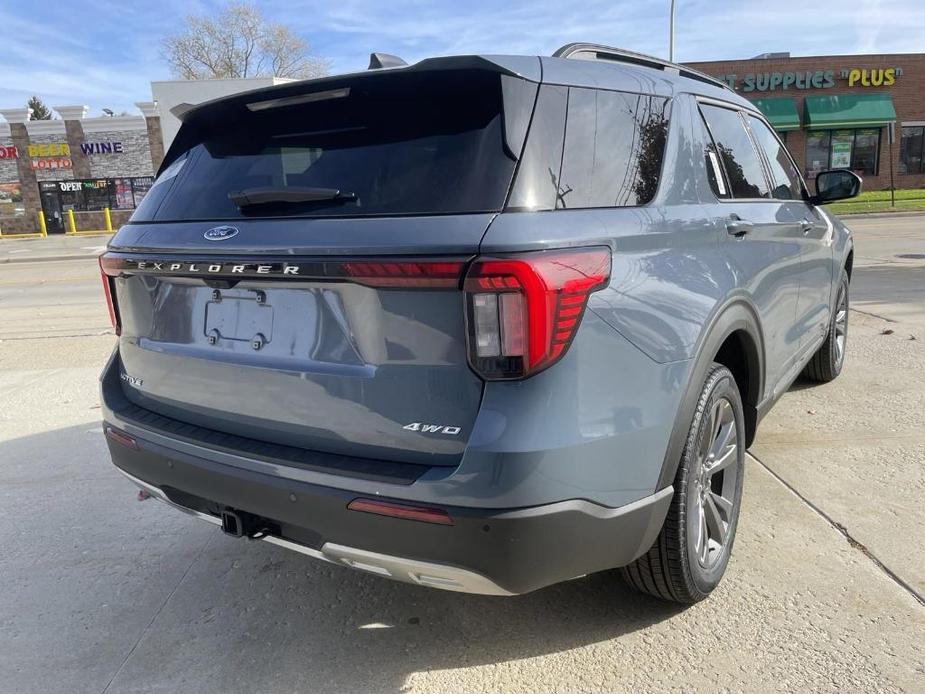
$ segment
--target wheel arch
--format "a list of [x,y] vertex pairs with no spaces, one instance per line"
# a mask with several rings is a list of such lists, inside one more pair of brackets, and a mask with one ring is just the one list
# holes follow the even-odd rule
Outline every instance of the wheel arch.
[[720,362],[733,373],[742,398],[746,428],[746,447],[750,446],[754,438],[758,422],[758,406],[764,391],[765,355],[763,334],[756,310],[747,300],[739,298],[731,301],[717,313],[706,329],[696,351],[671,433],[659,477],[657,489],[662,489],[673,483],[703,383],[713,363]]

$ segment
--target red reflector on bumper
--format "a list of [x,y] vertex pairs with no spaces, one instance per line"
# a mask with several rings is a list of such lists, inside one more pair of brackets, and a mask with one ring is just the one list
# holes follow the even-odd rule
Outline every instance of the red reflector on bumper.
[[138,446],[136,440],[127,434],[111,427],[106,427],[105,433],[109,439],[132,450],[138,450]]
[[347,509],[405,519],[445,525],[453,525],[453,522],[446,511],[439,509],[398,504],[370,499],[359,498],[349,502]]

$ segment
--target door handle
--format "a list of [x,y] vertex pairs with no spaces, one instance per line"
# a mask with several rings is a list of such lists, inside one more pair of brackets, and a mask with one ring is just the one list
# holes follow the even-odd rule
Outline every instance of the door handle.
[[815,226],[810,220],[804,219],[801,223],[801,227],[803,235],[806,236],[814,230]]
[[736,215],[731,215],[725,224],[727,232],[738,239],[746,235],[754,226],[752,222],[740,218]]

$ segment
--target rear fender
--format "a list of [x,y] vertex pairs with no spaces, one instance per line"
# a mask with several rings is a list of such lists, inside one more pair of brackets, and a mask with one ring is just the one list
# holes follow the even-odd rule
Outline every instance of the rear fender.
[[745,359],[750,376],[748,386],[743,398],[747,431],[751,432],[746,441],[747,446],[751,444],[758,421],[758,406],[764,390],[764,341],[756,310],[743,298],[734,298],[718,312],[705,330],[697,349],[673,427],[656,489],[660,490],[673,483],[704,381],[720,348],[729,336],[738,331],[743,331],[748,337],[745,352]]

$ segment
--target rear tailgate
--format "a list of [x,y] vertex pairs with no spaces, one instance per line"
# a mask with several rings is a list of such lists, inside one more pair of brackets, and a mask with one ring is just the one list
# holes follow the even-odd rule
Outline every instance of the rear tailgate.
[[[223,253],[181,249],[194,234],[203,237],[203,224],[158,225],[154,230],[166,251],[138,250],[151,230],[144,225],[127,226],[103,261],[112,281],[121,324],[120,350],[123,392],[135,404],[163,415],[206,428],[265,441],[332,453],[444,466],[458,463],[480,403],[482,385],[467,365],[464,311],[459,276],[491,219],[491,214],[381,220],[274,220],[269,231],[262,220],[237,223],[238,234],[223,244]],[[378,232],[364,245],[348,230],[351,225]],[[259,256],[242,250],[272,233],[277,243],[265,243]],[[303,246],[286,249],[287,227],[300,236]],[[433,237],[455,240],[435,249]],[[304,248],[306,237],[319,245],[317,249]],[[435,250],[422,258],[421,249]],[[388,253],[380,246],[389,239]]]

